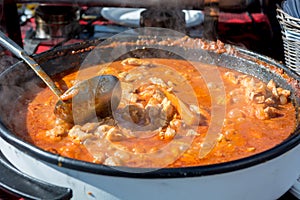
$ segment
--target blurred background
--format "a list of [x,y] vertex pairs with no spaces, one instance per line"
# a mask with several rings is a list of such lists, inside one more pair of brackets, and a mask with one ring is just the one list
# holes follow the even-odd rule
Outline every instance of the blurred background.
[[31,54],[39,53],[57,46],[88,39],[101,38],[105,38],[120,32],[142,26],[166,27],[183,32],[191,37],[203,37],[214,40],[218,39],[224,42],[237,45],[248,49],[274,58],[277,60],[283,60],[283,54],[282,41],[280,31],[280,27],[276,18],[276,4],[280,5],[282,0],[218,0],[182,1],[178,0],[150,1],[141,3],[132,0],[120,1],[115,0],[111,1],[79,0],[80,1],[64,0],[51,1],[43,0],[17,0],[17,2],[10,0],[0,0],[0,28],[21,45]]

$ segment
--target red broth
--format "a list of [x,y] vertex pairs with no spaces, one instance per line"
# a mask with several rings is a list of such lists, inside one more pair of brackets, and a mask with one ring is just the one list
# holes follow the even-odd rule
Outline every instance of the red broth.
[[[100,119],[79,125],[69,124],[57,119],[53,112],[57,99],[48,88],[41,89],[17,116],[26,120],[26,128],[22,130],[13,130],[26,140],[43,149],[64,156],[76,159],[108,165],[138,167],[177,167],[196,166],[226,162],[250,156],[269,149],[280,143],[292,134],[296,125],[296,118],[295,109],[289,98],[290,92],[277,86],[272,80],[268,83],[264,83],[253,77],[225,68],[173,59],[132,59],[96,66],[66,75],[57,78],[57,82],[64,90],[74,84],[74,80],[86,78],[101,74],[112,74],[117,76],[121,81],[124,94],[115,115],[111,118]],[[214,126],[211,114],[214,103],[225,111],[221,127],[217,132],[216,144],[209,154],[203,157],[198,156],[210,126]],[[211,96],[218,90],[220,94],[225,91],[218,100],[213,100]],[[216,74],[220,74],[220,80],[211,77]],[[182,102],[187,111],[182,111]],[[218,84],[221,80],[222,84]]]

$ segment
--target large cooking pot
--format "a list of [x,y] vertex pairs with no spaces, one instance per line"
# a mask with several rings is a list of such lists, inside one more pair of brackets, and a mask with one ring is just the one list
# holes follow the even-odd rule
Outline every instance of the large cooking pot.
[[[151,169],[112,167],[75,160],[47,152],[31,144],[27,143],[10,131],[8,122],[10,117],[17,117],[9,114],[18,102],[18,96],[28,92],[28,88],[24,88],[24,82],[38,80],[33,72],[24,63],[19,62],[2,73],[0,77],[0,117],[1,151],[8,160],[20,171],[44,182],[73,189],[73,199],[203,199],[277,199],[287,191],[296,181],[300,173],[300,145],[299,125],[291,136],[280,144],[270,150],[245,158],[225,163],[194,167]],[[266,82],[272,78],[277,84],[292,91],[292,98],[297,108],[299,104],[299,87],[296,75],[279,63],[271,59],[243,49],[226,45],[220,48],[217,43],[204,43],[198,39],[183,38],[166,40],[166,38],[151,39],[134,36],[135,37],[122,37],[117,41],[109,40],[104,43],[99,40],[86,42],[57,49],[35,56],[35,58],[50,76],[71,68],[77,68],[82,65],[90,53],[97,55],[104,54],[102,62],[109,62],[111,57],[120,54],[119,58],[134,57],[167,57],[174,58],[187,57],[192,60],[208,63],[230,68],[256,77]],[[100,62],[99,60],[90,60],[87,65],[92,65]],[[176,51],[171,50],[175,45]]]

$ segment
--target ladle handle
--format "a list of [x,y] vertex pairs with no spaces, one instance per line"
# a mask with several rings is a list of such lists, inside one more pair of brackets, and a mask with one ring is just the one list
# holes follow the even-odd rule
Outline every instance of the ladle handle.
[[59,99],[62,94],[61,90],[57,87],[50,77],[46,74],[38,63],[26,53],[24,49],[23,49],[7,36],[2,32],[0,30],[0,44],[7,48],[9,50],[16,56],[21,59],[25,61],[34,71],[44,82],[53,92]]

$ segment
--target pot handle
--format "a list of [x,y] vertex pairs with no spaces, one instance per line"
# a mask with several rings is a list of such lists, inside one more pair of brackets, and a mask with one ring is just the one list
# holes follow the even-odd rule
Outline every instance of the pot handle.
[[0,180],[0,188],[12,194],[22,197],[26,199],[41,199],[62,200],[66,200],[71,199],[72,195],[72,189],[53,185],[39,180],[24,174],[11,165],[0,151],[0,169],[1,173]]

